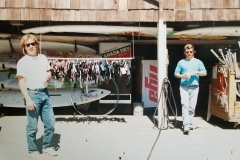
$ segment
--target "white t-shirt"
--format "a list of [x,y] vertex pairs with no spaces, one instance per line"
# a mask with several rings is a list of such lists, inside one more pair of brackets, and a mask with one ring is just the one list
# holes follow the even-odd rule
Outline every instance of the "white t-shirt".
[[47,72],[47,70],[50,70],[50,66],[47,59],[45,55],[39,54],[37,54],[39,55],[34,57],[26,55],[19,60],[17,64],[17,76],[23,76],[26,80],[26,84],[27,88],[33,89],[40,88],[46,88],[48,84],[48,82],[46,82]]

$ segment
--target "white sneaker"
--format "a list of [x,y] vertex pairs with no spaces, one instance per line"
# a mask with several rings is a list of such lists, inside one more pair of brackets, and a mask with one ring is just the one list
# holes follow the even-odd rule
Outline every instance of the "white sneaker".
[[45,158],[41,157],[41,154],[37,151],[33,151],[35,152],[29,153],[28,157],[35,160],[42,160]]
[[190,124],[189,127],[190,131],[191,130],[197,129],[195,128],[197,127],[192,124]]
[[184,128],[183,132],[185,133],[183,134],[188,134],[189,132],[189,125],[185,125]]
[[57,156],[58,154],[56,150],[52,147],[48,147],[48,148],[42,150],[43,155],[44,154],[48,154],[50,156]]

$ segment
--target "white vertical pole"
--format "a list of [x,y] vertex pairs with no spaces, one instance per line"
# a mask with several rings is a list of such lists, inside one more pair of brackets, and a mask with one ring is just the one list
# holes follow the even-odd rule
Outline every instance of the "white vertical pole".
[[[162,88],[164,81],[167,75],[167,58],[166,39],[166,24],[164,24],[163,19],[163,14],[162,5],[159,0],[159,10],[158,29],[157,44],[158,50],[157,48],[158,53],[156,54],[158,54],[157,59],[158,57],[158,107],[158,128],[162,128],[163,118],[164,120],[163,113],[163,108],[165,104],[165,97],[163,93],[162,94],[161,94]],[[160,93],[161,95],[161,97],[160,98]]]

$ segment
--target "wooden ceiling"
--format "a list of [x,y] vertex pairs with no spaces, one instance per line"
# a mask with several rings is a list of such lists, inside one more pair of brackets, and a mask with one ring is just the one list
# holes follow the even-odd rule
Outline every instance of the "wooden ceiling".
[[[168,27],[174,29],[174,31],[179,31],[189,29],[193,29],[186,26],[192,25],[196,25],[199,27],[226,26],[240,26],[240,0],[22,0],[0,0],[0,33],[8,33],[22,35],[21,30],[34,27],[56,25],[82,24],[93,25],[114,25],[118,26],[122,25],[135,26],[146,26],[157,27],[159,2],[160,1],[164,20]],[[156,38],[149,38],[137,37],[135,43],[146,44],[156,44]],[[235,43],[239,39],[235,38],[230,41],[224,41],[212,42],[212,44]],[[179,44],[186,43],[177,40],[168,40],[168,44]],[[90,35],[76,34],[70,36],[81,36],[84,38]],[[208,44],[208,42],[191,42],[198,44]],[[99,35],[93,35],[92,39],[99,39]],[[53,35],[56,36],[68,36],[70,35],[63,34],[61,35]],[[128,37],[128,40],[132,40],[132,37]],[[23,25],[13,25],[19,23]],[[119,37],[122,41],[122,37]],[[94,42],[96,40],[90,40]]]
[[[43,21],[67,21],[108,22],[157,22],[158,18],[158,9],[159,5],[157,0],[20,0],[0,0],[0,20]],[[240,21],[240,0],[159,0],[163,10],[163,15],[164,21],[169,22],[192,21]]]

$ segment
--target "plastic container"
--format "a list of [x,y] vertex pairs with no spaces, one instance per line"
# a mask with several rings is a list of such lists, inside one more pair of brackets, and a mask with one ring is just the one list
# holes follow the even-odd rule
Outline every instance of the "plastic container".
[[133,115],[136,116],[143,116],[144,104],[143,102],[134,102],[133,105]]

